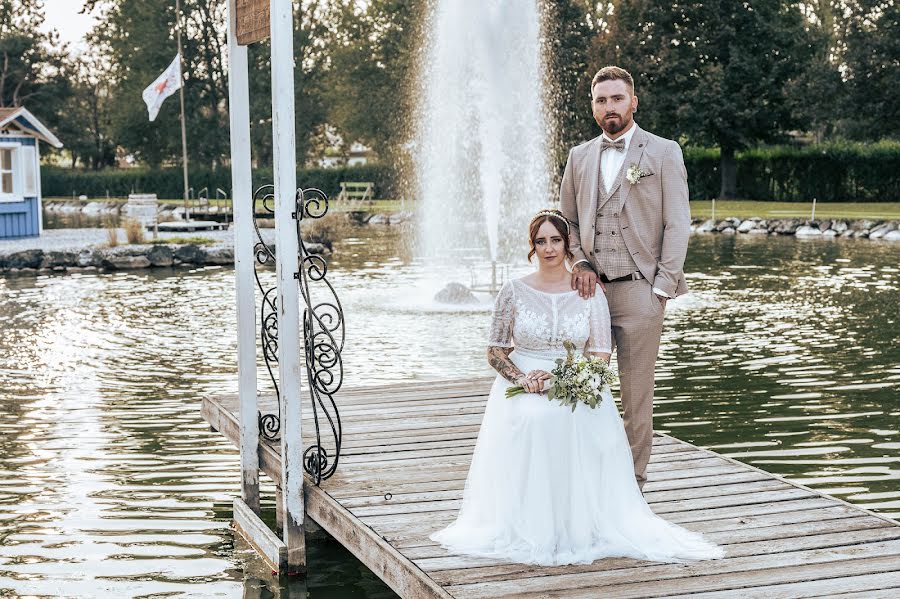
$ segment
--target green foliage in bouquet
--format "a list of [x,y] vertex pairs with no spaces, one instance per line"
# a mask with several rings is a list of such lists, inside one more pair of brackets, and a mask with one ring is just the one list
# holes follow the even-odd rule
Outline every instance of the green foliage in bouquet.
[[[578,404],[582,403],[593,409],[602,401],[601,392],[617,380],[617,376],[604,359],[596,357],[587,357],[576,353],[574,344],[566,340],[564,344],[568,356],[556,360],[556,366],[551,372],[552,377],[548,381],[548,399],[570,407],[574,411]],[[507,389],[506,396],[509,398],[526,392],[522,386],[514,386]]]

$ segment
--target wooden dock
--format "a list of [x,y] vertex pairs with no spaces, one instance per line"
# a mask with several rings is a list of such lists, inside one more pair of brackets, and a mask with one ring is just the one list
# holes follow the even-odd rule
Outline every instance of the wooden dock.
[[[488,378],[474,381],[423,382],[344,391],[337,397],[343,424],[343,450],[337,474],[317,487],[308,483],[306,513],[404,598],[564,597],[569,598],[626,597],[763,597],[767,599],[822,596],[856,598],[900,597],[900,523],[663,434],[656,436],[645,495],[655,513],[702,534],[725,547],[726,559],[688,564],[661,564],[622,558],[601,559],[589,565],[542,567],[452,555],[427,538],[451,521],[460,505],[465,479],[490,386]],[[240,442],[237,395],[203,399],[202,410],[205,419],[237,446]],[[260,468],[275,481],[280,477],[279,444],[260,443]],[[312,439],[312,420],[302,423],[305,443]],[[274,399],[260,401],[262,411],[274,411]]]

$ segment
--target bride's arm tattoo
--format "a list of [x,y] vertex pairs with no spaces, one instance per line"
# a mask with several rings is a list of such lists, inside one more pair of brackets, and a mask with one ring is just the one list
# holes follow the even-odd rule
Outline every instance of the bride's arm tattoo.
[[511,383],[517,383],[520,378],[524,376],[523,372],[517,368],[509,358],[509,355],[513,348],[508,348],[493,346],[489,346],[487,352],[489,365],[493,368],[502,376]]

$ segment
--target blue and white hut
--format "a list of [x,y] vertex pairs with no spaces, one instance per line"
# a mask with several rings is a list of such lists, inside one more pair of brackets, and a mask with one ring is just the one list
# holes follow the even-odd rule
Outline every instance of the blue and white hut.
[[63,145],[56,136],[24,107],[0,108],[0,238],[39,236],[42,230],[42,217],[38,139],[58,148]]

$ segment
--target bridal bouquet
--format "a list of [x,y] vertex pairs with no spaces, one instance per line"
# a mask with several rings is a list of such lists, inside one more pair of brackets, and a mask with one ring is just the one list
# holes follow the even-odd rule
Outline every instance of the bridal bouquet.
[[[583,403],[592,409],[597,407],[601,400],[600,393],[617,379],[617,375],[603,359],[596,357],[589,357],[575,354],[575,345],[567,340],[564,344],[568,357],[556,359],[556,367],[550,372],[552,376],[545,384],[549,399],[559,401],[563,406],[570,406],[573,412],[578,403]],[[506,398],[526,393],[521,385],[511,387],[506,390]]]

